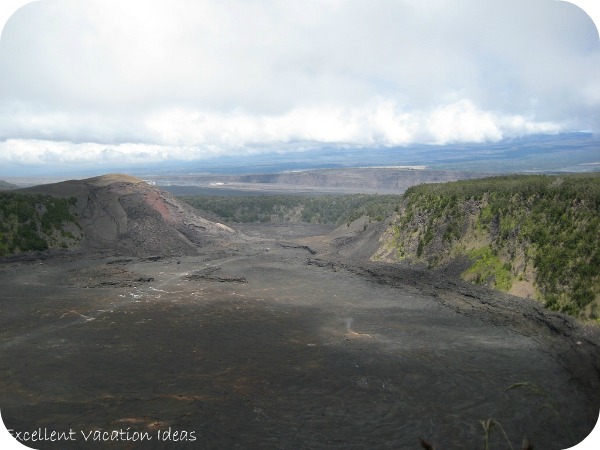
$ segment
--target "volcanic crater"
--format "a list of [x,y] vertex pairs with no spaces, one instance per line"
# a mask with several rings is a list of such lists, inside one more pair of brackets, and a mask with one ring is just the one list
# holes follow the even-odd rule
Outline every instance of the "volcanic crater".
[[[91,448],[79,432],[125,430],[151,433],[152,440],[95,442],[93,448],[266,448],[281,449],[420,448],[419,438],[437,448],[481,448],[485,432],[481,422],[491,419],[505,430],[490,433],[491,449],[506,445],[507,437],[516,449],[527,438],[536,448],[555,449],[569,448],[584,439],[596,424],[600,402],[600,341],[597,330],[583,326],[570,317],[545,310],[539,303],[474,286],[442,273],[373,262],[366,259],[380,231],[361,222],[339,229],[303,224],[230,226],[207,219],[169,194],[132,177],[114,175],[32,188],[27,191],[77,198],[75,206],[84,235],[81,249],[0,261],[0,320],[2,324],[0,405],[5,426],[14,430],[76,430],[77,442],[35,442],[35,449]],[[177,430],[195,438],[195,442],[158,441],[156,431]]]

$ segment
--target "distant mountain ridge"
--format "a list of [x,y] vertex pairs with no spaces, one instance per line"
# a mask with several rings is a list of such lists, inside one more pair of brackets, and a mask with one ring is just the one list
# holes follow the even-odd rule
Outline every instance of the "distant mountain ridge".
[[72,180],[17,190],[16,194],[38,194],[66,199],[71,199],[71,211],[82,231],[81,247],[84,251],[105,253],[110,252],[122,255],[183,255],[198,254],[198,248],[222,239],[236,235],[235,231],[224,225],[204,219],[195,213],[192,208],[180,202],[169,193],[161,191],[138,178],[119,174],[110,174],[83,180]]
[[145,170],[141,169],[130,173],[158,174],[166,176],[194,173],[229,174],[268,174],[299,170],[342,169],[357,167],[392,166],[427,166],[428,170],[442,170],[480,172],[488,174],[574,172],[598,171],[598,150],[600,146],[600,136],[584,132],[534,135],[504,139],[497,142],[459,143],[441,145],[411,144],[401,147],[379,147],[371,148],[310,142],[303,143],[304,151],[297,151],[298,143],[278,144],[273,148],[248,155],[221,156],[199,162],[181,161],[167,161]]

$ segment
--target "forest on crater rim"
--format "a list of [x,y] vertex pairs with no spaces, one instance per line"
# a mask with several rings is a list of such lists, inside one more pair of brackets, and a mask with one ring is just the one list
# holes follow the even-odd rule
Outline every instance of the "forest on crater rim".
[[444,267],[465,259],[470,262],[461,275],[466,280],[520,296],[536,298],[552,310],[561,311],[580,318],[598,321],[600,317],[600,176],[596,174],[580,175],[519,175],[416,186],[407,190],[397,213],[382,238],[382,246],[373,258],[381,260],[423,262],[431,268]]

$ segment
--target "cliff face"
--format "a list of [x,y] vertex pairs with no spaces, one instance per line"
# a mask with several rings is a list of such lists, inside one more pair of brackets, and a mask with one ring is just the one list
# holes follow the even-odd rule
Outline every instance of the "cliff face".
[[596,320],[600,317],[600,176],[523,176],[503,177],[415,187],[408,190],[398,213],[380,238],[380,246],[372,259],[426,264],[429,267],[456,271],[466,280],[523,297],[536,298],[552,309]]
[[30,188],[22,191],[40,193],[62,197],[74,198],[74,211],[83,232],[82,246],[84,250],[114,252],[127,255],[146,255],[150,254],[171,255],[197,254],[198,248],[221,239],[226,239],[235,235],[235,231],[221,224],[207,220],[197,215],[192,208],[179,202],[171,194],[158,190],[139,179],[123,175],[108,175],[84,180],[75,180]]

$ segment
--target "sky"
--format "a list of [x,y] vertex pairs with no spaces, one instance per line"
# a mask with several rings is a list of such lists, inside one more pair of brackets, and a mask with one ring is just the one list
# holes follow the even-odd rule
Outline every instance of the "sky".
[[564,1],[548,0],[42,0],[26,4],[9,17],[0,37],[0,176],[35,167],[58,165],[66,167],[134,165],[284,151],[288,152],[321,145],[331,148],[387,148],[399,151],[412,144],[484,143],[530,135],[577,131],[600,132],[600,39],[594,22],[581,8]]

